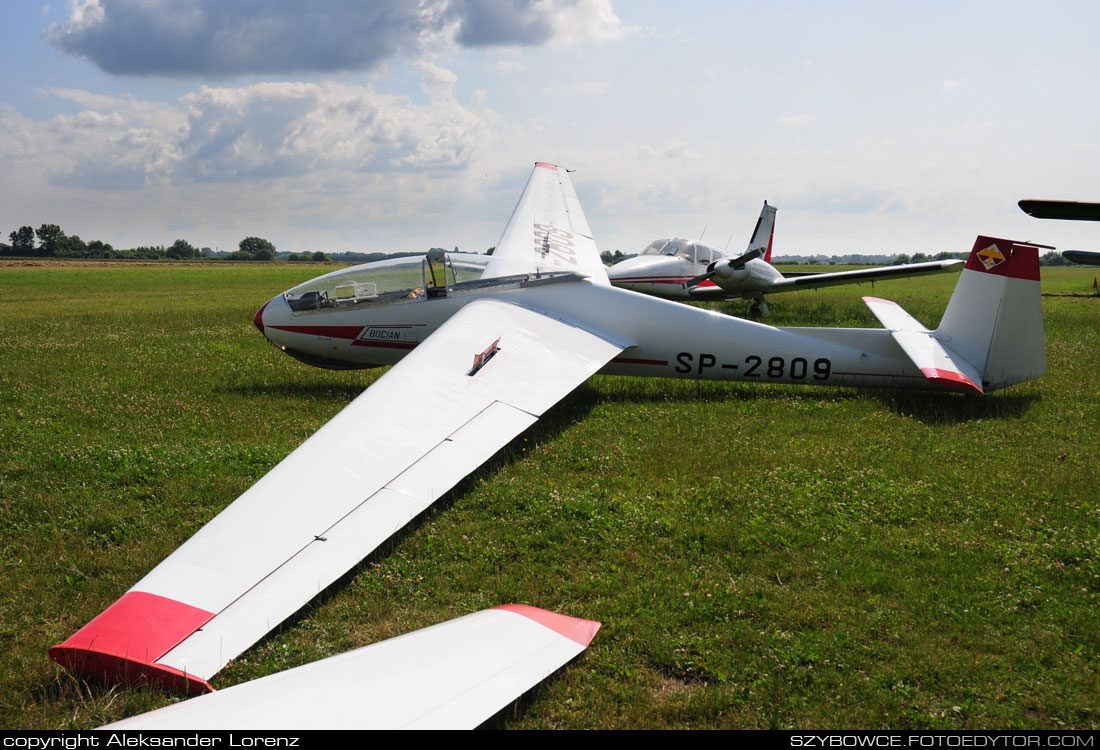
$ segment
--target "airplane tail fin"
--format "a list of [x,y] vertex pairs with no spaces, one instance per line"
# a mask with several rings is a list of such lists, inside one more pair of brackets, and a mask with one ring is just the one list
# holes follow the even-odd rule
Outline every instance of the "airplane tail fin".
[[763,259],[767,263],[771,264],[772,243],[774,231],[775,217],[777,209],[765,202],[745,252],[747,254],[758,248],[764,250]]
[[980,376],[982,389],[990,391],[1039,377],[1046,372],[1045,342],[1041,300],[1038,250],[1047,247],[1031,243],[978,236],[939,326],[933,334],[936,339],[971,365]]

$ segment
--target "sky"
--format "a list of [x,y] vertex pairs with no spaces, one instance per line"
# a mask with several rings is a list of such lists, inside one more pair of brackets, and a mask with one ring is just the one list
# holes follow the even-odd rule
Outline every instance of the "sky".
[[690,236],[739,250],[747,243],[764,199],[778,207],[775,254],[907,253],[969,250],[977,233],[1069,248],[1100,250],[1100,224],[1032,220],[1015,206],[1022,197],[1100,201],[1100,3],[1088,2],[739,2],[732,0],[376,0],[366,3],[320,0],[84,0],[48,3],[13,0],[0,6],[5,38],[0,57],[0,239],[23,225],[59,224],[66,233],[124,248],[186,240],[198,247],[234,249],[245,236],[261,236],[285,251],[394,252],[442,247],[481,252],[496,244],[535,161],[567,166],[601,250],[635,253],[659,237]]

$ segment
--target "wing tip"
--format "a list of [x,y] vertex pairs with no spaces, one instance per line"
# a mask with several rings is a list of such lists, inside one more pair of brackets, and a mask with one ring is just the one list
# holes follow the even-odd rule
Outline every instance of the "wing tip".
[[559,170],[557,165],[544,162],[535,162],[535,168],[543,168],[555,171]]
[[130,685],[145,684],[183,691],[193,695],[203,694],[215,690],[207,680],[167,666],[97,650],[92,648],[68,645],[68,641],[48,649],[48,655],[61,666],[74,674],[94,682]]
[[143,681],[171,688],[185,688],[190,692],[207,692],[213,689],[205,680],[166,665],[154,663],[162,656],[201,627],[214,615],[210,612],[163,596],[140,591],[129,591],[62,643],[49,648],[48,655],[58,664],[80,676],[97,681],[131,683]]
[[493,608],[512,612],[528,618],[587,648],[601,626],[600,622],[577,618],[532,606],[521,604],[507,604]]
[[900,305],[894,301],[872,296],[864,296],[860,299],[869,305],[874,304],[880,304],[891,305],[896,307],[900,307]]
[[959,372],[931,367],[921,368],[922,373],[929,381],[956,389],[960,389],[967,392],[973,392],[979,394],[983,394],[984,390],[977,384],[967,376]]

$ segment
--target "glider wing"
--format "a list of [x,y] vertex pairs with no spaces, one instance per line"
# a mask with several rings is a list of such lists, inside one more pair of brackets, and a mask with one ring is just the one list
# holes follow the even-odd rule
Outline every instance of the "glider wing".
[[375,383],[95,619],[49,653],[57,662],[84,676],[119,681],[148,680],[204,691],[212,675],[336,580],[625,348],[596,334],[508,302],[481,299],[468,303]]
[[289,730],[322,729],[473,729],[485,721],[585,650],[601,624],[523,605],[507,605],[482,611],[342,654],[175,704],[109,725],[109,729],[144,730],[214,730],[237,729]]

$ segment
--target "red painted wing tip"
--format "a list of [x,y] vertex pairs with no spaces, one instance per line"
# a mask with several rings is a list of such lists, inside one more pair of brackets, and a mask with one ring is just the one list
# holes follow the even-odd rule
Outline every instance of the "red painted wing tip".
[[89,679],[131,683],[141,680],[174,688],[185,687],[192,692],[205,692],[211,689],[206,681],[155,662],[208,621],[214,614],[169,598],[141,591],[131,591],[126,593],[63,643],[49,649],[49,656],[66,668]]
[[983,389],[969,378],[959,372],[944,370],[936,368],[922,368],[921,371],[927,379],[933,382],[954,388],[984,394]]
[[535,167],[538,168],[544,168],[556,171],[558,168],[557,166],[549,163],[541,162],[536,162]]
[[47,650],[50,658],[74,674],[94,682],[129,685],[153,685],[173,690],[183,691],[195,695],[211,692],[215,689],[205,680],[173,668],[90,649],[59,644]]
[[901,307],[896,302],[889,300],[872,296],[863,296],[861,299],[866,303],[878,303],[891,305]]
[[512,612],[526,617],[587,648],[601,626],[600,622],[581,619],[523,604],[508,604],[493,608]]

